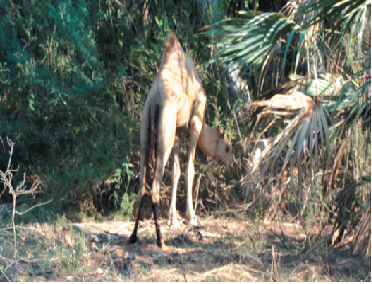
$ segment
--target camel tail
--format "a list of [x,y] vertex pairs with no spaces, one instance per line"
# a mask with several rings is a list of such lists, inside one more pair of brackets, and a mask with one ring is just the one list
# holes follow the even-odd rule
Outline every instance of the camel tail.
[[168,42],[167,40],[166,47],[166,53],[169,53],[178,40],[177,37],[174,32],[171,32],[169,35]]
[[129,239],[129,243],[133,244],[138,241],[137,233],[138,229],[138,225],[140,217],[141,208],[143,204],[143,200],[142,196],[145,194],[146,174],[147,168],[149,163],[153,160],[156,153],[156,139],[157,135],[156,130],[158,124],[154,119],[158,119],[158,115],[159,109],[158,105],[153,106],[145,103],[145,107],[144,107],[141,125],[141,150],[140,173],[140,185],[138,193],[138,202],[139,202],[135,220],[135,225],[132,233]]
[[158,129],[159,121],[159,105],[157,104],[151,107],[150,119],[151,123],[149,129],[149,138],[150,136],[149,143],[148,151],[149,155],[149,163],[150,163],[154,160],[156,156],[157,144]]

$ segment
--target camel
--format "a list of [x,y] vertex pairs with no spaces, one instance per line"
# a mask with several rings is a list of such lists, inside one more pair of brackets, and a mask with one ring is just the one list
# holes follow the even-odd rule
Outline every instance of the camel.
[[145,192],[145,179],[147,166],[155,157],[156,161],[155,173],[151,191],[152,203],[157,239],[157,244],[160,248],[165,247],[161,235],[159,221],[159,190],[166,164],[173,147],[174,162],[172,173],[172,189],[169,216],[171,224],[177,226],[176,211],[176,193],[177,185],[180,175],[180,164],[179,160],[180,146],[180,136],[183,130],[190,124],[190,136],[188,158],[188,165],[185,173],[187,190],[186,218],[192,225],[196,225],[195,213],[193,209],[192,196],[192,188],[194,176],[194,158],[197,143],[205,154],[221,162],[228,169],[233,160],[233,156],[229,142],[223,131],[219,128],[210,127],[205,124],[204,117],[206,96],[194,64],[190,56],[184,52],[175,34],[171,32],[169,36],[161,61],[159,69],[146,100],[143,111],[140,134],[140,148],[141,152],[140,169],[140,185],[138,195],[138,210],[136,216],[134,230],[128,242],[133,243],[137,241],[137,232],[143,198],[142,197]]

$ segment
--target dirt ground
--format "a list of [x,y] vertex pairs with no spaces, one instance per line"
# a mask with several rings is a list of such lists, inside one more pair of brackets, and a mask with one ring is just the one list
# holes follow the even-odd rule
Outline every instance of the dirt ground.
[[[306,230],[300,225],[286,223],[258,222],[254,223],[247,218],[207,217],[199,219],[199,225],[195,227],[186,225],[181,222],[177,228],[171,228],[162,220],[163,238],[167,247],[166,251],[159,249],[156,245],[155,228],[152,220],[140,221],[139,232],[139,243],[132,245],[127,243],[135,222],[72,223],[59,227],[51,228],[45,225],[35,227],[46,239],[53,229],[60,242],[72,242],[68,235],[74,232],[80,232],[89,251],[83,254],[80,264],[84,266],[84,271],[66,272],[62,273],[59,265],[52,266],[47,272],[41,273],[32,272],[20,273],[22,265],[21,261],[14,266],[15,272],[8,271],[8,280],[27,281],[371,281],[371,262],[352,256],[347,244],[335,250],[326,243],[327,230],[331,228],[326,228],[316,237],[320,229],[315,227]],[[77,250],[76,243],[70,245],[74,248],[73,253]]]

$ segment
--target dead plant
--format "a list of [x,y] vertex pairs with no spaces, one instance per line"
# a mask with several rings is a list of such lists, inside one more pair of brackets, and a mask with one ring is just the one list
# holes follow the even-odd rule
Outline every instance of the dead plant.
[[[22,215],[28,212],[37,207],[50,203],[52,199],[46,202],[41,203],[37,204],[22,212],[19,212],[16,208],[16,200],[18,196],[23,195],[28,195],[32,194],[32,195],[43,191],[38,190],[40,182],[39,180],[35,180],[31,188],[27,190],[25,184],[25,175],[23,176],[23,180],[14,190],[12,183],[13,174],[19,170],[17,169],[12,169],[12,161],[13,149],[14,143],[7,137],[7,143],[10,148],[9,153],[9,157],[7,169],[4,172],[0,170],[0,175],[1,181],[4,185],[4,191],[3,189],[2,194],[8,189],[13,198],[12,226],[13,232],[14,253],[13,257],[13,261],[11,261],[8,267],[3,271],[2,269],[1,272],[5,278],[9,280],[5,273],[8,268],[12,265],[16,264],[18,262],[17,257],[17,240],[16,227],[14,219],[16,214],[18,215]],[[1,140],[2,144],[4,142]]]

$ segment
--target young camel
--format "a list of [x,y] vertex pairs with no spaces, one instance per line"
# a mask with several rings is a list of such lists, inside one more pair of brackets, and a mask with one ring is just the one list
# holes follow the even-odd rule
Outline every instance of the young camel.
[[164,247],[161,236],[159,221],[159,190],[167,160],[173,146],[174,163],[172,174],[172,191],[169,212],[170,221],[175,227],[177,222],[176,215],[176,189],[180,174],[179,154],[180,150],[180,133],[190,124],[190,137],[188,157],[188,165],[186,171],[187,196],[186,213],[186,219],[192,224],[196,225],[195,213],[193,209],[192,198],[192,189],[194,174],[194,159],[197,142],[205,154],[222,162],[227,169],[233,161],[233,157],[227,137],[221,129],[207,126],[204,121],[204,116],[206,97],[194,64],[190,56],[184,52],[175,34],[170,33],[159,69],[149,93],[143,110],[140,136],[141,150],[140,175],[140,186],[138,194],[139,204],[134,229],[129,241],[131,243],[136,243],[137,237],[138,223],[145,190],[145,184],[146,168],[151,161],[156,158],[155,176],[152,185],[152,206],[156,228],[157,242],[158,247]]

